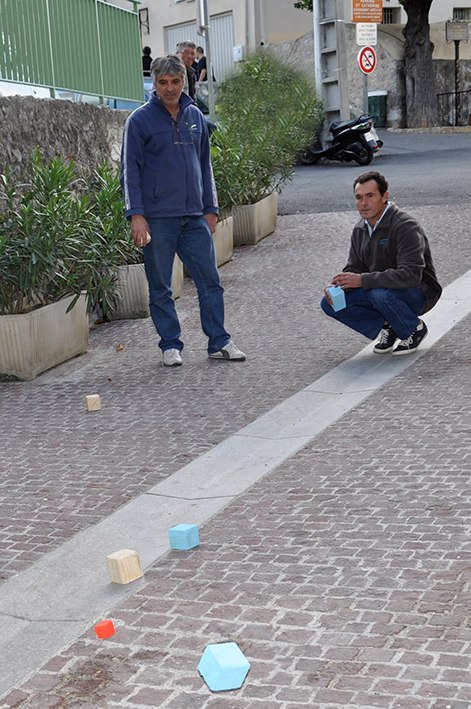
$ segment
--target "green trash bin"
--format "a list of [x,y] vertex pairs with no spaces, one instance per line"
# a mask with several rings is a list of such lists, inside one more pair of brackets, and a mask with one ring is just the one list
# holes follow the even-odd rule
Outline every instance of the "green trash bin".
[[374,117],[374,123],[375,127],[386,127],[387,123],[387,91],[376,90],[368,92],[368,110],[370,115]]

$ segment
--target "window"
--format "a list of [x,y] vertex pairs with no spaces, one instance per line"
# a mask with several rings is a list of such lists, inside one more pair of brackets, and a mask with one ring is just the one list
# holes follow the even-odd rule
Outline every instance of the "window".
[[148,8],[140,8],[139,11],[139,16],[140,30],[142,35],[150,33],[149,21]]
[[454,8],[453,11],[453,19],[456,20],[467,21],[471,21],[471,8]]
[[383,13],[382,24],[396,24],[400,23],[400,8],[383,8]]

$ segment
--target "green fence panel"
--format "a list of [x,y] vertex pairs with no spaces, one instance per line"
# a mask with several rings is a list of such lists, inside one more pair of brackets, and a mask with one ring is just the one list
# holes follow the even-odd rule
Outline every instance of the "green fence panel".
[[53,71],[49,37],[47,0],[0,0],[0,78],[23,83],[30,83],[46,86],[51,86],[53,82]]
[[[112,8],[108,3],[98,2],[97,6],[100,31],[103,78],[105,89],[105,95],[120,98],[129,97],[137,101],[143,101],[143,80],[138,15],[121,8]],[[122,61],[122,55],[136,57],[138,61]]]
[[5,80],[38,85],[67,91],[140,102],[144,101],[138,15],[133,11],[114,6],[101,0],[0,0],[0,78]]

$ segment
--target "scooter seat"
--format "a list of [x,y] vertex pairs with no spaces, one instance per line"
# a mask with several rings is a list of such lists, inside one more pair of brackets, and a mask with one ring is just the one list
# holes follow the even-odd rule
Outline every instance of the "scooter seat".
[[359,118],[354,118],[347,121],[334,121],[330,126],[330,132],[334,135],[345,129],[350,127],[358,123]]

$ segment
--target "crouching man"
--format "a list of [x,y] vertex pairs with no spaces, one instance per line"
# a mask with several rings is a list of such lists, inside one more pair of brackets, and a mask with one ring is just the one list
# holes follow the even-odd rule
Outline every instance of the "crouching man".
[[[379,336],[379,340],[375,343],[374,352],[382,354],[392,351],[393,356],[413,353],[428,334],[427,326],[420,316],[430,310],[439,300],[442,290],[437,279],[427,238],[419,223],[412,217],[388,200],[388,184],[386,178],[375,170],[359,175],[353,184],[357,208],[362,218],[353,229],[348,262],[342,272],[334,276],[330,285],[326,287],[321,306],[325,313],[372,340]],[[346,307],[335,312],[332,306],[332,300],[328,290],[332,285],[341,287],[345,291]]]

